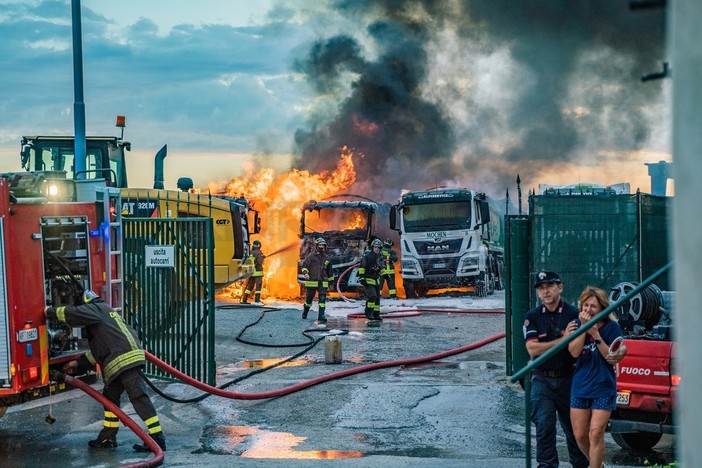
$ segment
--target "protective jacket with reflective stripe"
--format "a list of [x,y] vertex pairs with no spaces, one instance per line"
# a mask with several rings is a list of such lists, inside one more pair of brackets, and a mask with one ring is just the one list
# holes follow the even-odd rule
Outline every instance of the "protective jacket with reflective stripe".
[[304,281],[304,285],[309,288],[316,287],[328,287],[328,284],[334,280],[333,268],[330,260],[329,260],[324,252],[316,251],[308,255],[303,262],[301,272],[309,274],[309,279]]
[[91,352],[84,357],[91,363],[96,363],[100,365],[106,386],[124,370],[145,365],[145,355],[137,336],[136,331],[123,321],[121,315],[99,299],[95,299],[90,303],[77,306],[64,306],[47,309],[47,318],[55,318],[74,327],[84,327]]
[[361,260],[358,272],[359,275],[366,280],[366,284],[371,285],[378,284],[378,280],[382,267],[383,257],[380,252],[376,253],[372,249],[364,254]]
[[254,271],[252,275],[253,277],[263,276],[264,273],[263,268],[263,263],[266,257],[260,250],[253,248],[249,256],[249,261],[254,267]]

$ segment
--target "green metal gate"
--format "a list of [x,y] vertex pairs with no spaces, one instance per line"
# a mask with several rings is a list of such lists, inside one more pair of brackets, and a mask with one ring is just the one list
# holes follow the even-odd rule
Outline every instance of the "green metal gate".
[[[124,317],[138,332],[145,349],[164,361],[195,379],[211,385],[215,384],[216,365],[214,355],[214,314],[215,310],[214,287],[213,227],[211,218],[123,218]],[[145,372],[151,376],[166,377],[164,373],[149,363]]]

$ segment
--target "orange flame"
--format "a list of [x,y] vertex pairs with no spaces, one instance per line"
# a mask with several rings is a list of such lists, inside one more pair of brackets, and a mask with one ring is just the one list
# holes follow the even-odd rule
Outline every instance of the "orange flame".
[[[262,297],[290,297],[299,295],[300,289],[297,279],[297,268],[299,247],[291,248],[291,244],[300,242],[300,222],[302,205],[309,200],[321,200],[343,192],[356,181],[352,152],[347,147],[343,147],[335,170],[322,172],[315,174],[305,170],[294,169],[284,174],[276,175],[274,169],[262,168],[255,170],[251,166],[243,176],[231,180],[223,186],[215,182],[208,183],[208,190],[213,193],[246,198],[255,209],[259,211],[262,219],[262,232],[256,237],[261,241],[263,254],[276,253],[265,259]],[[219,293],[220,298],[239,297],[243,291],[243,283],[230,286]]]

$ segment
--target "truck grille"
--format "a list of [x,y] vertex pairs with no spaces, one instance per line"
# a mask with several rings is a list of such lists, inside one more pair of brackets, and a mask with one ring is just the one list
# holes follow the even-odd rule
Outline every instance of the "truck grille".
[[431,241],[414,241],[413,244],[419,255],[436,255],[455,254],[460,251],[463,239],[454,239],[452,240],[444,240],[439,242]]

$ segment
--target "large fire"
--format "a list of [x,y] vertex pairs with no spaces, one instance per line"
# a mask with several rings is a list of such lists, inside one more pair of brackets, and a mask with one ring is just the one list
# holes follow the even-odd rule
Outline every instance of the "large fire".
[[[261,241],[262,251],[267,257],[264,264],[264,276],[262,297],[287,297],[298,296],[300,289],[297,280],[297,267],[300,244],[300,229],[301,209],[304,203],[310,200],[321,200],[343,192],[356,181],[353,159],[353,152],[343,147],[335,170],[314,174],[304,170],[293,169],[287,173],[276,175],[274,170],[269,168],[250,169],[245,175],[231,180],[224,186],[215,182],[208,184],[209,192],[235,197],[245,197],[253,207],[261,213],[262,221],[262,231],[256,238]],[[222,298],[240,297],[244,282],[227,287],[218,294]]]

